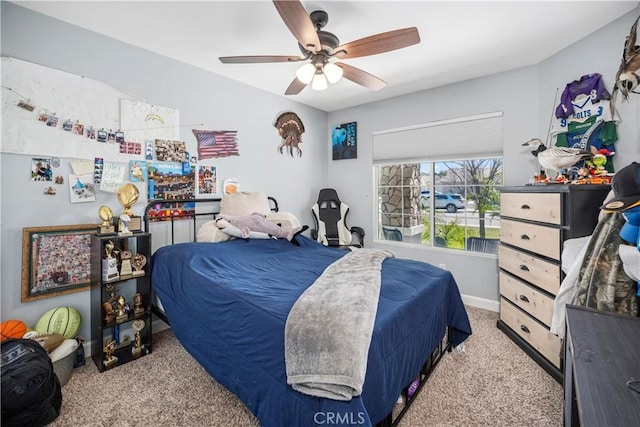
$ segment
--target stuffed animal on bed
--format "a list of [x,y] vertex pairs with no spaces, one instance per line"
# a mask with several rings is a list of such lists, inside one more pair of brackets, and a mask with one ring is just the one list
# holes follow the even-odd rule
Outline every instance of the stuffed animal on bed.
[[265,215],[255,212],[249,215],[236,216],[228,215],[220,215],[216,222],[216,224],[221,231],[234,237],[247,239],[248,238],[283,238],[291,241],[296,234],[302,230],[302,227],[298,227],[288,230],[281,227],[274,223],[267,220]]

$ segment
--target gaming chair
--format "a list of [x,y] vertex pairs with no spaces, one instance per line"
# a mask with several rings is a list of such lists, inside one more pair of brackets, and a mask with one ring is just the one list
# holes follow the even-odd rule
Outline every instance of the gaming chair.
[[317,202],[311,207],[316,229],[310,230],[312,238],[327,246],[338,247],[363,247],[365,233],[363,228],[354,226],[349,228],[346,223],[346,218],[349,211],[349,206],[341,202],[335,189],[330,188],[320,189]]

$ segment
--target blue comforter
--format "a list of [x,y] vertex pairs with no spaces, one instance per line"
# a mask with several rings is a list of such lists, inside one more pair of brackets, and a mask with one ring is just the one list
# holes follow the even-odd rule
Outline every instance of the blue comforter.
[[416,377],[431,351],[443,337],[447,326],[452,328],[451,343],[456,346],[471,334],[471,327],[454,278],[449,272],[422,262],[393,258],[384,260],[379,304],[368,357],[367,372],[362,395],[345,402],[310,396],[295,391],[287,384],[284,355],[284,331],[288,313],[298,298],[330,264],[345,254],[343,250],[326,247],[300,235],[297,246],[285,240],[236,240],[220,243],[184,243],[158,248],[152,259],[152,284],[161,301],[174,333],[186,349],[217,381],[238,396],[258,418],[262,426],[371,425],[380,421],[391,411],[402,389]]

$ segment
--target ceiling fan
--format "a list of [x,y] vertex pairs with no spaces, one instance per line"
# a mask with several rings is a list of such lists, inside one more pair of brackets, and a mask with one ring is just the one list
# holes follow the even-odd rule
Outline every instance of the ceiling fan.
[[323,11],[314,11],[308,14],[300,1],[282,0],[272,0],[284,22],[297,40],[303,56],[231,56],[218,58],[222,63],[231,64],[283,62],[293,62],[308,61],[296,72],[296,76],[285,92],[286,96],[300,93],[309,83],[316,90],[326,90],[328,83],[335,83],[342,77],[368,88],[378,90],[386,86],[386,82],[371,74],[358,68],[339,62],[329,61],[333,59],[348,59],[372,55],[399,49],[419,43],[420,39],[417,28],[411,27],[377,34],[340,45],[339,40],[334,34],[321,30],[328,22],[328,14]]

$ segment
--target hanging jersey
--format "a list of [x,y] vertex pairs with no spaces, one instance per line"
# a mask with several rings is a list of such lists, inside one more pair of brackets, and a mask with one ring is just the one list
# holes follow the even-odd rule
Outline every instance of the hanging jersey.
[[568,131],[570,123],[581,122],[585,122],[594,118],[599,121],[608,122],[612,122],[616,124],[620,121],[618,116],[612,117],[609,100],[602,100],[595,103],[590,102],[590,98],[584,95],[582,95],[572,102],[572,106],[575,111],[569,117],[563,118],[554,118],[551,123],[550,136],[554,136]]
[[555,116],[558,118],[564,118],[568,117],[574,113],[574,108],[573,101],[581,95],[587,96],[589,100],[593,103],[603,100],[610,99],[610,93],[605,89],[604,83],[600,74],[595,73],[582,76],[580,79],[567,84],[561,96],[561,103],[556,107]]
[[597,150],[604,148],[610,151],[615,151],[612,146],[617,139],[617,132],[614,122],[605,122],[594,117],[582,122],[571,122],[568,126],[567,132],[558,134],[555,146],[563,147],[576,148],[589,151],[592,146]]
[[[612,118],[609,104],[610,100],[602,100],[592,104],[589,97],[581,94],[572,104],[575,112],[568,118],[554,119],[551,126],[551,136],[556,136],[555,146],[574,148],[591,151],[592,146],[596,151],[605,148],[610,152],[615,152],[614,144],[617,139],[617,127],[618,117]],[[607,172],[613,172],[613,163],[610,156],[606,164]],[[583,166],[581,162],[577,167]]]

